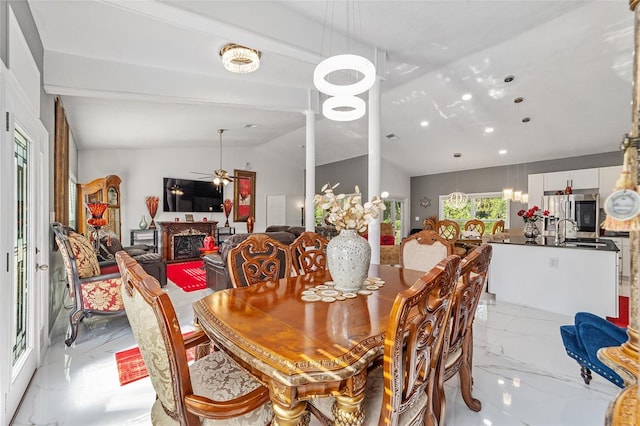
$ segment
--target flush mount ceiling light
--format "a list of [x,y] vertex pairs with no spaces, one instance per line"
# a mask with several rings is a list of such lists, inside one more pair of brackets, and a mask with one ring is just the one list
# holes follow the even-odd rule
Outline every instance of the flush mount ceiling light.
[[260,59],[261,53],[257,50],[238,45],[233,43],[229,43],[222,48],[219,53],[225,68],[231,72],[244,74],[257,70],[260,64]]

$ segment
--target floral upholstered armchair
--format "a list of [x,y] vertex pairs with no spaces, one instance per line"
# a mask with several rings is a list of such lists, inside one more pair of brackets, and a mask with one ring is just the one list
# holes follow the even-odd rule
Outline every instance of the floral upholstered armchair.
[[69,315],[70,329],[65,343],[68,347],[74,342],[77,336],[79,322],[86,318],[95,315],[116,315],[124,313],[124,307],[121,296],[121,282],[120,273],[115,262],[99,263],[91,243],[86,237],[59,223],[53,223],[53,229],[56,242],[62,256],[68,282],[69,294],[74,306]]

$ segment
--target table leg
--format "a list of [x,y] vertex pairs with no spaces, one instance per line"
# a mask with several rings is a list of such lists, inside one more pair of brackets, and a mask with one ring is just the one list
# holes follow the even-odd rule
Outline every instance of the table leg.
[[306,409],[306,401],[301,401],[292,408],[286,407],[275,402],[273,402],[273,410],[275,414],[275,417],[273,421],[273,426],[308,426],[310,422],[310,414]]
[[364,391],[354,396],[338,395],[332,408],[332,413],[334,420],[334,426],[360,426],[364,424],[364,420],[365,414],[362,406],[362,402],[364,398]]

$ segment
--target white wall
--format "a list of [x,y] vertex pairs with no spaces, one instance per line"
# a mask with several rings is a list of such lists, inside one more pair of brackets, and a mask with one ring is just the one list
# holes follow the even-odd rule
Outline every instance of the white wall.
[[[78,182],[83,183],[112,174],[118,175],[122,179],[121,190],[121,206],[123,243],[128,244],[129,229],[137,229],[141,216],[145,215],[149,223],[149,216],[144,202],[145,196],[156,195],[160,197],[160,206],[162,205],[162,177],[172,177],[188,179],[196,179],[200,176],[190,172],[211,172],[219,166],[218,150],[213,146],[209,148],[180,148],[178,142],[174,148],[99,150],[80,150],[78,154]],[[223,156],[223,167],[232,174],[234,168],[245,169],[245,163],[250,162],[251,171],[256,172],[256,211],[254,232],[261,232],[270,224],[266,224],[266,195],[287,195],[287,225],[300,225],[300,214],[298,209],[288,201],[303,200],[304,184],[304,176],[303,165],[288,164],[270,153],[260,149],[248,148],[225,148]],[[162,212],[160,207],[156,216],[155,221],[173,221],[177,216],[184,221],[184,213]],[[195,220],[200,220],[204,217],[211,218],[223,226],[225,220],[224,213],[194,213]],[[230,216],[230,225],[235,226],[237,234],[246,232],[246,223],[233,223],[233,210]],[[233,200],[233,183],[224,188],[224,197]]]

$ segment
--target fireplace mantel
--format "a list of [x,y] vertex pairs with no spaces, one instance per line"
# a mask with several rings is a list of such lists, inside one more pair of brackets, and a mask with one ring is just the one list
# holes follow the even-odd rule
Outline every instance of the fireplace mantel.
[[196,259],[198,257],[183,258],[176,258],[174,250],[174,235],[187,236],[191,235],[196,236],[203,236],[199,241],[200,247],[203,247],[202,240],[207,236],[215,236],[215,232],[217,221],[199,222],[174,222],[168,221],[166,222],[159,222],[162,234],[162,253],[164,261],[171,262],[184,261]]

